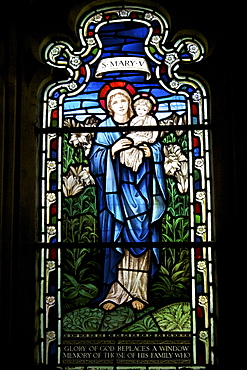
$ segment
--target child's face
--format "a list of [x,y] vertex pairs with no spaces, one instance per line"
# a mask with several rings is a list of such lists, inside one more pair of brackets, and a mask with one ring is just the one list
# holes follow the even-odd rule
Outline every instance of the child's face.
[[142,117],[146,115],[149,111],[148,107],[145,105],[137,105],[136,107],[136,111],[137,115]]

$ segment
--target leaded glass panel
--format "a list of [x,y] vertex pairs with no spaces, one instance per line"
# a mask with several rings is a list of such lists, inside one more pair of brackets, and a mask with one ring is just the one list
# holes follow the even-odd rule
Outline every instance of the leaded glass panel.
[[209,91],[206,83],[198,77],[180,72],[180,64],[201,61],[206,53],[205,41],[190,35],[178,38],[167,46],[169,23],[165,16],[149,8],[130,6],[103,8],[85,15],[77,22],[81,45],[78,49],[65,41],[53,40],[42,49],[45,63],[68,72],[66,77],[47,83],[42,92],[41,157],[41,209],[40,213],[41,305],[41,363],[76,369],[126,369],[132,367],[144,370],[189,368],[202,369],[214,362],[214,300],[213,229],[212,188],[209,100]]

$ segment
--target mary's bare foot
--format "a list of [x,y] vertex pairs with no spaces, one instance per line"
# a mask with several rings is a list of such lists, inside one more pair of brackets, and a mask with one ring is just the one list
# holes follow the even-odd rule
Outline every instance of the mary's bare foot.
[[103,309],[108,311],[109,310],[113,310],[115,308],[115,304],[110,302],[108,302],[103,305]]
[[140,310],[144,309],[145,305],[141,302],[138,300],[134,300],[132,303],[133,308],[139,310]]

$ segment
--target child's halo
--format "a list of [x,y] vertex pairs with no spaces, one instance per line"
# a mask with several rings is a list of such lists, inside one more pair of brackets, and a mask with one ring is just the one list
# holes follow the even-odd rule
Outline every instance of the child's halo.
[[133,103],[139,99],[146,99],[150,100],[150,101],[152,105],[152,110],[153,112],[157,111],[157,102],[154,96],[148,93],[140,93],[142,94],[138,94],[133,97]]

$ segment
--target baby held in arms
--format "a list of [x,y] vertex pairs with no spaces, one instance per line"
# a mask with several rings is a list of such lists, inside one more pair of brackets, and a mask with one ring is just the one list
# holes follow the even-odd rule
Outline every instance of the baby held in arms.
[[[144,151],[141,149],[143,145],[152,144],[157,140],[158,135],[158,131],[140,131],[136,132],[131,132],[125,136],[133,141],[133,145],[131,148],[121,151],[120,155],[120,159],[121,163],[133,169],[133,171],[137,172],[143,160],[144,155]],[[139,98],[134,104],[134,109],[137,115],[137,116],[132,119],[129,126],[157,126],[156,119],[152,116],[148,114],[152,108],[152,104],[149,99],[145,98]]]

